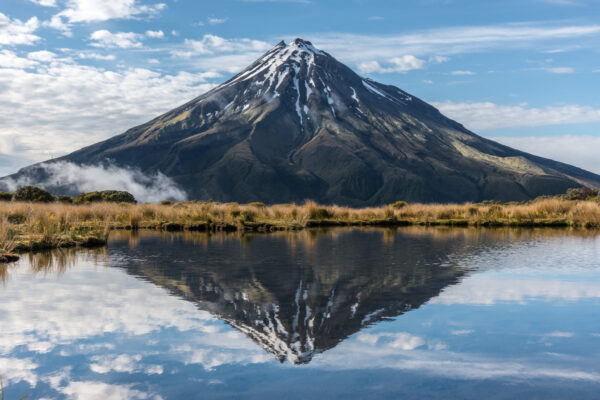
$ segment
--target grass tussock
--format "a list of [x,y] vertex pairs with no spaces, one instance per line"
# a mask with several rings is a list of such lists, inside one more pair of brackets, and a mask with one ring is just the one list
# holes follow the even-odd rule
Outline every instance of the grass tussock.
[[113,229],[157,229],[167,231],[192,230],[217,231],[221,230],[262,231],[293,229],[316,226],[357,226],[443,225],[450,226],[566,226],[588,228],[600,228],[600,203],[596,200],[567,200],[563,198],[544,198],[525,203],[495,204],[407,204],[402,202],[380,207],[356,208],[320,205],[310,200],[301,205],[285,204],[266,206],[261,203],[246,204],[207,202],[164,202],[160,204],[95,203],[85,204],[8,202],[0,206],[0,253],[72,246],[89,246],[105,243],[109,231]]

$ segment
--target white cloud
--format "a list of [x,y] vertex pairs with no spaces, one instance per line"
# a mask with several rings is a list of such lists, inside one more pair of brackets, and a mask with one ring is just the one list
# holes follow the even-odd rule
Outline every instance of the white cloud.
[[363,73],[370,73],[374,72],[379,73],[404,73],[413,70],[424,69],[426,62],[411,55],[404,55],[400,57],[394,57],[387,60],[387,66],[382,66],[378,61],[370,61],[358,64],[359,71]]
[[574,165],[595,173],[600,174],[600,145],[600,136],[580,135],[562,135],[560,136],[540,136],[510,137],[490,137],[494,140],[514,148],[540,156]]
[[43,50],[41,51],[37,51],[28,53],[27,58],[38,61],[43,62],[50,62],[56,59],[57,55],[55,53],[48,51]]
[[142,5],[136,0],[67,0],[65,9],[51,17],[50,21],[43,23],[47,26],[62,31],[65,36],[72,36],[71,29],[72,24],[77,23],[102,22],[112,19],[129,19],[155,16],[167,6],[163,3],[159,3],[151,5]]
[[56,7],[56,0],[28,0],[31,2],[37,4],[41,6],[48,7]]
[[146,36],[152,38],[163,38],[164,36],[164,32],[161,30],[155,31],[149,30],[145,32],[145,34]]
[[229,18],[208,18],[208,23],[212,25],[225,23],[228,19]]
[[542,70],[555,74],[571,74],[575,72],[573,68],[569,67],[544,67],[546,68],[541,68]]
[[149,6],[140,4],[135,0],[104,0],[100,1],[94,0],[68,0],[66,9],[56,15],[67,18],[70,23],[83,22],[98,22],[113,19],[128,19],[143,15],[155,15],[167,6],[163,2]]
[[215,86],[206,80],[218,76],[215,72],[193,74],[185,72],[169,75],[142,68],[133,68],[116,71],[108,71],[97,67],[81,65],[67,60],[61,60],[35,68],[35,60],[18,57],[12,53],[2,51],[0,55],[0,61],[13,67],[0,70],[0,121],[0,154],[17,155],[31,160],[42,161],[54,156],[58,156],[123,132],[205,92]]
[[467,75],[475,75],[475,72],[474,72],[467,70],[458,70],[456,71],[452,71],[451,74],[452,75],[462,76]]
[[33,34],[40,26],[39,20],[35,16],[24,22],[18,19],[11,19],[0,11],[0,45],[32,45],[40,40],[39,36]]
[[108,61],[112,61],[116,59],[115,55],[110,54],[108,55],[104,55],[97,53],[83,53],[83,52],[78,55],[80,59],[91,59]]
[[0,68],[13,68],[17,69],[24,68],[32,68],[38,64],[36,61],[24,58],[18,56],[13,52],[9,50],[0,50]]
[[132,32],[122,32],[112,33],[107,30],[100,30],[93,32],[90,36],[90,40],[96,41],[90,45],[97,47],[102,47],[111,48],[115,47],[124,48],[137,48],[142,47],[142,42],[140,41],[143,37],[143,35]]
[[145,368],[144,372],[149,375],[159,375],[163,374],[164,370],[162,366],[160,365],[150,365]]
[[207,34],[200,40],[185,39],[184,44],[185,51],[173,51],[172,54],[178,56],[189,57],[193,55],[208,55],[220,53],[245,52],[260,52],[268,50],[273,46],[271,44],[261,41],[243,38],[241,39],[226,39],[215,35]]
[[64,36],[71,37],[72,35],[71,29],[69,24],[64,22],[62,18],[58,15],[53,15],[49,21],[46,21],[42,24],[45,26],[61,31]]
[[600,109],[588,106],[572,105],[549,106],[536,108],[523,105],[501,105],[490,102],[466,102],[456,103],[448,101],[431,103],[445,115],[462,123],[467,127],[476,131],[503,128],[528,127],[581,123],[600,122]]

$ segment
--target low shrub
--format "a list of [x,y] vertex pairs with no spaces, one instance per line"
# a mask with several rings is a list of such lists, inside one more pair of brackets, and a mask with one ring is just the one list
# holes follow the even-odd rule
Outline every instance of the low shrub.
[[124,191],[107,190],[105,191],[97,191],[81,194],[73,199],[73,204],[87,204],[97,202],[103,202],[126,203],[137,203],[136,199],[131,193]]
[[73,199],[69,196],[65,195],[58,195],[55,200],[58,202],[62,203],[69,204],[73,203]]
[[399,209],[406,207],[408,203],[405,201],[398,201],[394,203],[393,202],[392,207]]
[[333,217],[332,213],[328,212],[330,211],[325,208],[315,207],[310,210],[309,216],[312,220],[313,219],[319,220],[326,219]]
[[13,199],[16,201],[37,202],[41,202],[46,203],[54,201],[54,196],[50,193],[40,188],[33,186],[25,186],[18,189],[14,192]]
[[566,200],[586,200],[594,198],[598,196],[598,190],[586,187],[582,187],[580,188],[572,188],[568,189],[566,193],[563,197]]
[[13,197],[13,193],[8,192],[4,192],[0,191],[0,201],[11,201]]
[[170,200],[163,200],[159,203],[162,205],[171,205],[172,203],[172,201]]

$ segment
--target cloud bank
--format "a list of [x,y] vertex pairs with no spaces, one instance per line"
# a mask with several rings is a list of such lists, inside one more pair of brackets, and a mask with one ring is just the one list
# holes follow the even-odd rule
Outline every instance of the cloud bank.
[[35,166],[42,168],[45,176],[39,179],[37,174],[26,173],[17,180],[8,178],[1,181],[7,186],[8,190],[14,190],[20,186],[31,185],[49,189],[60,187],[66,187],[71,192],[89,192],[99,190],[123,190],[133,194],[138,201],[145,202],[158,202],[165,199],[180,201],[187,200],[186,193],[170,178],[159,172],[152,174],[145,174],[136,169],[122,168],[111,164],[105,165],[78,165],[68,162],[55,162]]

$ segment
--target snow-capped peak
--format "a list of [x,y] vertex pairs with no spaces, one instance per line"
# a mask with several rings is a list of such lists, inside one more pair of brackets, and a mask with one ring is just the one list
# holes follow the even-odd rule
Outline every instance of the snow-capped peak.
[[[323,52],[315,47],[314,47],[310,41],[306,41],[302,39],[298,38],[297,38],[287,46],[285,47],[295,48],[299,49],[301,51],[319,55],[326,56],[327,54]],[[286,43],[282,41],[283,45],[284,44]]]
[[[275,46],[260,59],[229,82],[228,85],[249,80],[255,78],[260,79],[260,83],[268,82],[272,84],[278,74],[281,79],[293,68],[297,73],[303,64],[307,64],[308,68],[311,70],[315,63],[315,56],[328,56],[327,54],[314,47],[311,42],[297,38],[287,46],[283,40]],[[287,72],[282,73],[281,69],[287,67]]]

